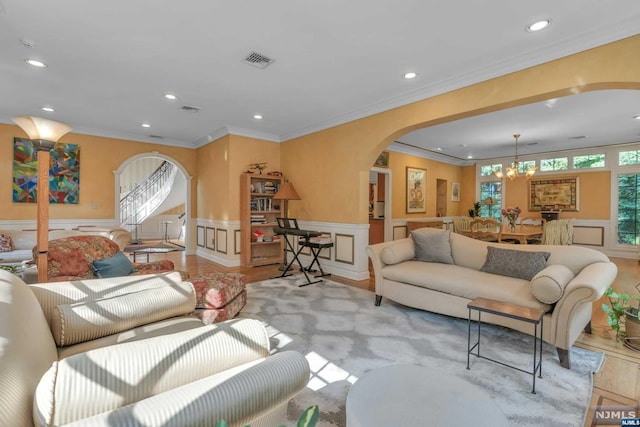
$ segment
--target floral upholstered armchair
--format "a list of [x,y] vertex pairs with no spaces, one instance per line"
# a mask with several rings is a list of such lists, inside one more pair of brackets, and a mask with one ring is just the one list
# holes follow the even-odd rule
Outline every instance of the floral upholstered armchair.
[[[71,236],[49,241],[48,258],[48,281],[52,282],[89,279],[131,275],[147,274],[174,271],[174,264],[169,260],[163,260],[145,263],[133,263],[120,251],[117,243],[105,237],[96,235],[83,235],[81,236]],[[37,248],[33,247],[34,257],[37,261]]]

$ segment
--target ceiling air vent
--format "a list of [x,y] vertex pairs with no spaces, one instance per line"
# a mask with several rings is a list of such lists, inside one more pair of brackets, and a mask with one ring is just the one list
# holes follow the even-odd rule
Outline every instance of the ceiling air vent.
[[250,52],[243,60],[243,62],[261,69],[265,68],[273,62],[274,60],[254,51]]
[[164,139],[164,137],[160,135],[151,134],[150,133],[149,138],[161,139]]
[[183,105],[180,109],[183,111],[194,113],[196,113],[200,111],[200,108],[198,107],[187,105]]

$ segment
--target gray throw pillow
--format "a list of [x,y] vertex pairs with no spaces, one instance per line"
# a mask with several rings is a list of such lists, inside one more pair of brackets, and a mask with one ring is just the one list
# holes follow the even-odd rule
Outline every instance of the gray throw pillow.
[[451,230],[441,230],[429,229],[425,231],[416,230],[411,232],[415,247],[415,256],[418,261],[443,263],[450,264],[454,263],[451,253],[450,236]]
[[489,246],[486,260],[480,271],[506,276],[527,280],[531,280],[535,275],[546,267],[546,262],[550,255],[550,252],[534,252],[506,249]]

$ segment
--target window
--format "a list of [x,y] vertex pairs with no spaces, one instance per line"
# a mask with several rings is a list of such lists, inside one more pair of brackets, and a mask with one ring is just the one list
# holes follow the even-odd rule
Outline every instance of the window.
[[601,154],[597,154],[577,156],[573,156],[573,167],[577,169],[588,168],[596,168],[605,166],[605,153]]
[[481,205],[480,214],[483,218],[492,217],[500,220],[501,216],[502,196],[502,181],[489,181],[480,183],[480,201]]
[[566,157],[561,158],[545,159],[541,160],[541,164],[540,171],[547,171],[568,170],[568,158]]
[[618,177],[618,209],[617,238],[618,244],[625,244],[634,245],[638,244],[638,226],[640,218],[640,205],[639,201],[640,187],[640,174],[620,174]]
[[625,151],[619,152],[619,165],[635,165],[640,164],[640,150],[634,150],[632,151]]
[[534,167],[535,167],[535,162],[536,161],[533,160],[529,161],[523,161],[519,162],[518,167],[518,173],[524,174],[530,169]]
[[491,176],[496,171],[501,171],[502,169],[502,164],[493,164],[491,165],[483,165],[481,166],[481,170],[480,172],[481,176]]

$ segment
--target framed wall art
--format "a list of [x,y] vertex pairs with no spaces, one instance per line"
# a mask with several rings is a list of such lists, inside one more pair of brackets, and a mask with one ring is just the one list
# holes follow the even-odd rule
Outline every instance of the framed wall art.
[[376,167],[383,167],[387,168],[389,165],[389,152],[387,151],[383,151],[378,157],[375,162],[374,165]]
[[451,201],[453,201],[458,202],[460,199],[460,184],[456,182],[454,182],[453,184],[452,182],[451,193]]
[[406,213],[426,213],[426,169],[410,167],[406,167]]
[[579,177],[567,177],[565,178],[558,178],[538,179],[530,181],[529,202],[529,211],[535,211],[552,210],[575,211],[579,210],[578,196],[579,192]]
[[[79,145],[75,144],[56,143],[50,153],[49,182],[49,203],[54,204],[79,204],[80,158],[80,150]],[[27,139],[15,137],[14,142],[13,175],[12,201],[19,203],[36,203],[37,195],[37,152],[33,147],[32,142]]]

